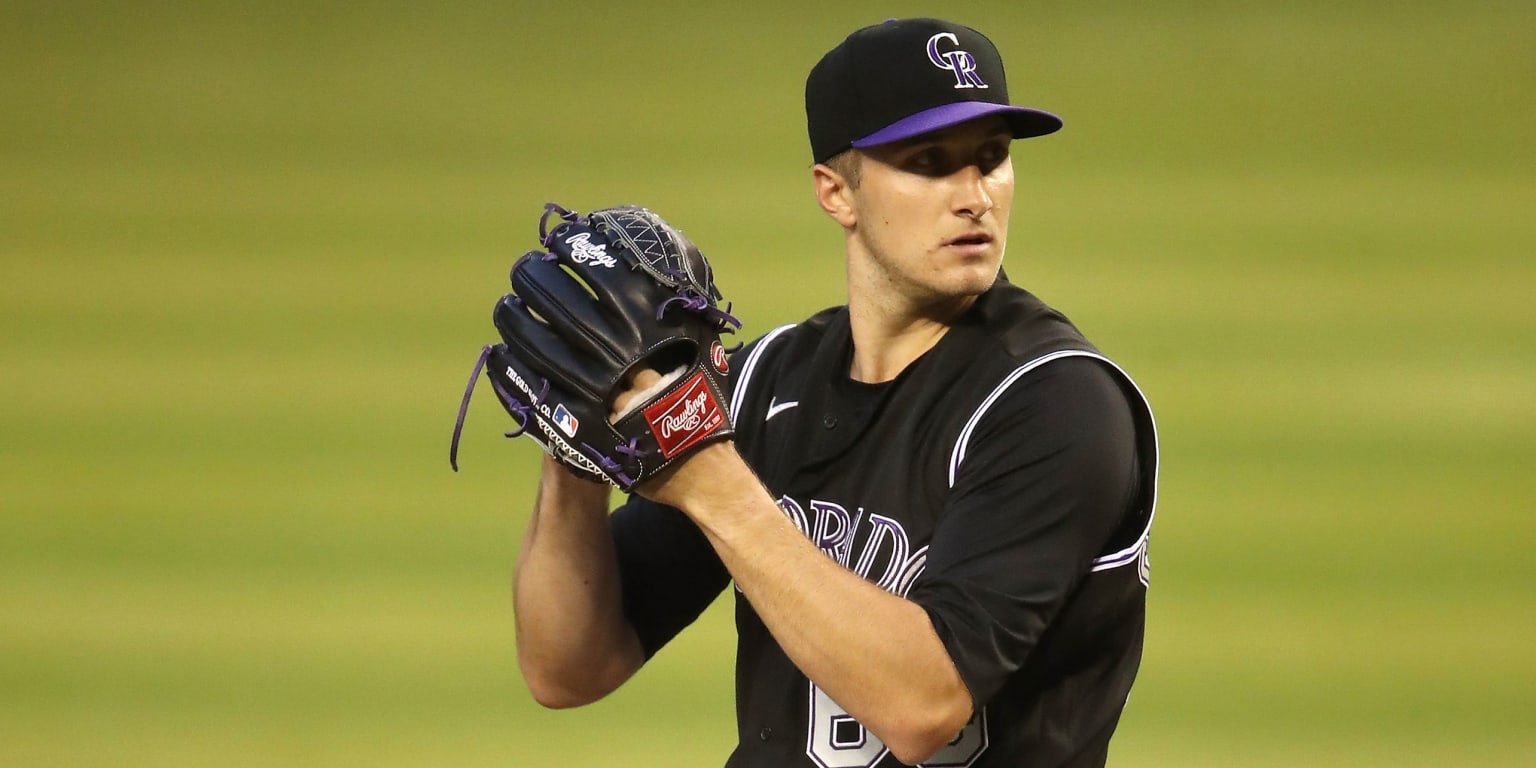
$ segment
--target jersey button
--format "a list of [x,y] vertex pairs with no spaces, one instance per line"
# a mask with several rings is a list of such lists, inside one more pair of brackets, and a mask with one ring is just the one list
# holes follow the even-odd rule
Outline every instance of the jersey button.
[[833,414],[828,414],[824,415],[822,422],[824,427],[829,430],[835,428],[837,421],[837,417]]
[[759,734],[760,740],[765,742],[769,740],[772,734],[772,729],[769,727],[763,727]]

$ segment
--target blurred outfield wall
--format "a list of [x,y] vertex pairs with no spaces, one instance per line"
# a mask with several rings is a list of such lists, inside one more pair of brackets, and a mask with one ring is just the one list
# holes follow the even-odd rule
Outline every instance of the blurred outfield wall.
[[510,261],[530,246],[544,200],[585,208],[639,201],[662,212],[703,246],[752,335],[842,300],[839,239],[811,199],[800,90],[808,66],[852,28],[893,15],[940,15],[983,28],[1005,53],[1014,98],[1064,115],[1063,133],[1014,146],[1018,185],[1008,263],[1010,275],[1063,309],[1136,376],[1155,404],[1165,450],[1146,662],[1112,755],[1115,766],[1503,766],[1536,764],[1536,571],[1525,551],[1536,538],[1536,327],[1535,6],[1531,2],[812,3],[704,3],[5,3],[0,26],[0,766],[719,765],[732,744],[730,611],[721,603],[618,694],[584,711],[544,712],[530,701],[515,670],[508,579],[531,496],[534,446],[500,439],[505,416],[488,396],[472,406],[458,476],[445,461],[455,407]]

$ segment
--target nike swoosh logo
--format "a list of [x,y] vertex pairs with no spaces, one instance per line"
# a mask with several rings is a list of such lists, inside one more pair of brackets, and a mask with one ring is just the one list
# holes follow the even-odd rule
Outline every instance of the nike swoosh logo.
[[777,403],[776,398],[771,399],[764,421],[772,420],[775,415],[781,412],[795,407],[799,405],[798,401],[793,401],[782,403]]

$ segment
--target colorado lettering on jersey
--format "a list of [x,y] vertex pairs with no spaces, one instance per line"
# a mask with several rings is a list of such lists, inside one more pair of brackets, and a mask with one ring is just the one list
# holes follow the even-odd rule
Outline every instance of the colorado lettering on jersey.
[[832,502],[813,499],[804,504],[786,495],[777,500],[778,505],[802,533],[826,555],[863,578],[896,595],[905,596],[916,579],[926,567],[927,545],[914,549],[908,533],[898,520],[857,508],[851,513],[843,506]]
[[[913,542],[900,521],[858,507],[852,512],[838,503],[814,499],[803,503],[785,494],[778,499],[778,506],[823,553],[866,580],[903,598],[927,566],[927,545],[913,550]],[[808,682],[806,755],[820,768],[868,768],[880,762],[889,753],[885,744],[822,691],[814,682]],[[989,740],[985,708],[975,714],[953,741],[923,765],[962,768],[969,766],[988,748]]]

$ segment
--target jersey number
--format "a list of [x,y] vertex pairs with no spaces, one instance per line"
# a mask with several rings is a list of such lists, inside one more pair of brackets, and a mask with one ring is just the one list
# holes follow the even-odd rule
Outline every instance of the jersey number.
[[[850,716],[817,686],[811,684],[810,718],[807,754],[820,768],[870,768],[886,755],[887,749],[881,741]],[[984,709],[974,715],[952,742],[918,767],[923,768],[964,768],[972,764],[988,746],[986,718]]]

